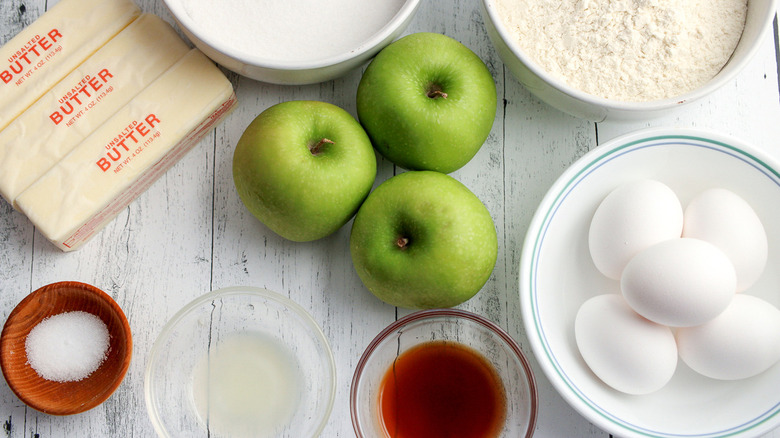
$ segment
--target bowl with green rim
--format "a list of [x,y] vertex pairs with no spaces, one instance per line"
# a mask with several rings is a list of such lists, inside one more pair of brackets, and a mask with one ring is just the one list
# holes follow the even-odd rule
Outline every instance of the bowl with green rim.
[[[719,187],[731,190],[750,203],[763,224],[769,241],[768,267],[780,265],[780,166],[775,158],[764,150],[735,138],[708,131],[660,128],[638,131],[612,140],[593,149],[569,167],[551,187],[541,202],[531,222],[524,242],[520,270],[520,297],[523,320],[532,349],[544,373],[553,386],[572,407],[592,423],[611,434],[632,438],[710,438],[759,436],[777,427],[780,421],[780,363],[752,378],[730,381],[710,379],[695,372],[680,361],[670,382],[659,391],[640,396],[621,393],[607,386],[591,372],[579,353],[574,334],[574,320],[579,307],[589,298],[602,293],[620,293],[619,283],[600,274],[591,260],[588,245],[588,232],[592,216],[603,198],[619,185],[639,179],[655,179],[672,187],[684,207],[695,195],[708,188]],[[776,306],[780,306],[780,272],[767,268],[757,283],[743,293],[756,295]]]

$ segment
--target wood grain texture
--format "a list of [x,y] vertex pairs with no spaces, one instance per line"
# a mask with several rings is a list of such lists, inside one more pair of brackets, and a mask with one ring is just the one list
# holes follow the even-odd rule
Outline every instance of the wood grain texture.
[[[40,411],[53,415],[72,415],[91,409],[105,401],[119,386],[131,362],[132,350],[132,339],[130,327],[122,310],[113,299],[100,289],[88,284],[70,281],[48,284],[26,296],[12,311],[4,324],[0,341],[0,365],[10,389],[28,405]],[[36,326],[50,317],[69,312],[85,312],[96,316],[105,324],[108,331],[109,343],[105,358],[98,369],[81,379],[75,381],[59,382],[43,379],[28,361],[26,339]]]
[[[364,66],[336,80],[307,86],[268,85],[227,72],[240,100],[235,111],[194,149],[80,250],[65,255],[49,244],[22,215],[0,201],[0,316],[4,321],[13,307],[35,288],[58,281],[71,280],[97,285],[115,299],[128,317],[134,338],[133,361],[122,385],[103,405],[73,417],[47,416],[25,406],[4,383],[0,385],[0,419],[5,437],[152,437],[156,435],[146,413],[143,384],[145,366],[151,346],[166,321],[183,305],[207,291],[238,284],[263,287],[285,294],[306,308],[323,328],[335,355],[338,382],[334,410],[322,437],[354,437],[349,415],[349,386],[354,368],[364,348],[382,328],[410,311],[385,305],[364,289],[351,264],[348,243],[350,223],[328,238],[309,243],[293,243],[277,237],[247,212],[235,192],[232,179],[232,152],[242,132],[255,116],[273,104],[294,99],[316,99],[339,105],[356,117],[355,92]],[[487,37],[476,0],[424,1],[406,33],[428,31],[444,33],[462,42],[485,60],[496,82],[499,99],[496,120],[486,144],[469,164],[452,174],[474,192],[486,205],[496,224],[499,240],[499,256],[496,268],[481,293],[460,307],[481,314],[510,332],[528,356],[538,380],[540,405],[536,437],[608,437],[569,407],[551,386],[532,354],[520,315],[518,278],[521,249],[530,220],[543,195],[565,168],[592,148],[622,134],[650,126],[701,127],[736,136],[765,148],[780,159],[780,105],[778,69],[777,27],[765,37],[765,44],[745,71],[713,95],[662,118],[634,123],[593,123],[570,117],[540,102],[514,79],[501,62]],[[0,0],[0,44],[7,40],[54,4],[56,0]],[[161,0],[136,0],[142,9],[173,21]],[[377,184],[402,171],[379,156]],[[780,438],[778,430],[763,438]]]

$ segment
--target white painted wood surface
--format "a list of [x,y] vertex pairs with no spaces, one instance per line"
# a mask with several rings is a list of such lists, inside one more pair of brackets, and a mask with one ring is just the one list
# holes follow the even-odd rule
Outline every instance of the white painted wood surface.
[[[47,242],[22,215],[0,200],[0,318],[4,321],[11,310],[27,293],[53,281],[76,280],[93,284],[109,292],[128,315],[134,338],[133,362],[119,390],[101,406],[72,417],[52,417],[27,408],[4,383],[0,384],[1,437],[154,437],[154,432],[146,413],[143,392],[143,374],[150,347],[166,320],[186,303],[206,291],[234,285],[261,286],[280,292],[304,306],[323,327],[337,361],[338,385],[335,407],[323,437],[354,437],[349,416],[348,390],[354,367],[367,343],[387,324],[410,311],[382,304],[363,287],[352,267],[348,249],[349,224],[331,237],[312,243],[291,243],[276,236],[247,213],[236,195],[231,176],[232,151],[245,126],[264,109],[276,103],[294,99],[314,99],[335,103],[355,115],[355,92],[362,70],[356,70],[341,79],[311,86],[274,86],[229,74],[239,97],[239,106],[232,115],[80,251],[63,254]],[[537,437],[605,437],[609,435],[584,420],[557,395],[540,370],[530,350],[519,314],[518,267],[524,235],[536,206],[548,188],[566,167],[596,145],[624,133],[650,126],[698,127],[733,135],[761,146],[780,159],[780,102],[778,68],[777,21],[754,60],[740,76],[710,97],[662,118],[636,123],[592,123],[572,118],[538,101],[516,81],[504,67],[486,36],[477,0],[424,1],[407,33],[422,31],[439,32],[454,37],[473,49],[488,65],[496,80],[500,104],[492,133],[483,148],[469,164],[453,174],[483,200],[495,220],[499,238],[499,259],[493,275],[480,294],[460,307],[484,315],[509,331],[529,356],[535,370],[540,394]],[[0,0],[0,45],[54,4],[57,0]],[[136,0],[142,9],[172,21],[161,0]],[[389,162],[379,159],[378,183],[397,172]],[[780,437],[779,430],[764,437]]]

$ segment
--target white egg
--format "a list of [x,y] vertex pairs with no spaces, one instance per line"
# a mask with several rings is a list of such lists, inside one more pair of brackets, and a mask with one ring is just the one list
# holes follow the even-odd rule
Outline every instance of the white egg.
[[734,264],[737,276],[737,292],[744,291],[757,281],[763,271],[767,261],[768,250],[767,235],[759,217],[748,203],[738,195],[726,189],[715,188],[706,190],[696,196],[685,209],[684,216],[683,236],[701,239],[710,242],[722,250]]
[[589,230],[589,247],[591,256],[597,269],[608,278],[619,280],[623,269],[631,258],[640,251],[659,242],[681,236],[683,221],[683,211],[679,200],[674,192],[663,183],[653,180],[640,180],[621,185],[606,196],[597,208],[592,218]]
[[708,377],[724,380],[733,380],[751,377],[765,371],[780,359],[780,311],[770,303],[751,295],[742,294],[736,295],[725,311],[712,320],[702,325],[678,330],[677,335],[678,350],[681,358],[692,369]]
[[669,328],[652,322],[636,314],[619,294],[606,294],[594,297],[586,301],[579,309],[575,321],[575,337],[578,348],[585,362],[597,377],[612,388],[625,393],[638,395],[651,393],[660,389],[670,380],[676,369],[678,357],[674,336]]
[[705,241],[689,238],[678,238],[659,243],[640,252],[629,262],[623,272],[620,285],[622,293],[628,303],[637,313],[657,323],[677,327],[699,325],[713,318],[723,311],[736,293],[736,276],[734,268],[727,256],[715,246]]

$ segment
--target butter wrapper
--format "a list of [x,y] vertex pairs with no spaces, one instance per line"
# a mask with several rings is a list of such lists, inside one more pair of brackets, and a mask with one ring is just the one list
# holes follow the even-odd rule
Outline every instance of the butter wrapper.
[[130,0],[62,0],[15,36],[0,48],[0,131],[35,101],[140,15],[142,11]]
[[232,110],[237,101],[232,86],[216,65],[197,49],[192,50],[92,133],[85,140],[16,198],[16,207],[27,216],[43,235],[63,251],[73,251],[99,231],[161,176]]
[[12,206],[19,194],[53,166],[98,127],[172,66],[188,52],[189,48],[169,24],[153,14],[143,14],[69,74],[0,132],[0,193]]

